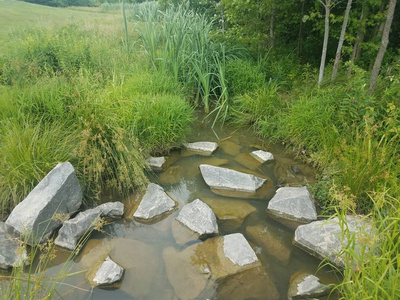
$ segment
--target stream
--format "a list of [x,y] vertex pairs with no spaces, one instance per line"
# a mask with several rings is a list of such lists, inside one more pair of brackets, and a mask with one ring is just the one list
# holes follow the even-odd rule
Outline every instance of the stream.
[[[258,284],[260,278],[257,272],[235,280],[224,280],[213,283],[212,288],[207,297],[211,299],[286,299],[291,276],[297,272],[302,271],[317,275],[324,284],[334,283],[338,281],[337,274],[329,267],[318,268],[321,261],[292,245],[294,231],[267,216],[265,211],[270,200],[278,187],[286,185],[300,186],[315,182],[313,169],[295,159],[291,154],[285,152],[283,146],[271,144],[255,135],[251,129],[226,127],[213,130],[199,126],[189,135],[191,142],[200,141],[210,141],[219,143],[219,148],[209,157],[195,155],[183,149],[172,150],[161,173],[150,174],[151,181],[160,184],[171,198],[178,202],[180,208],[154,223],[142,223],[132,219],[132,215],[136,208],[140,196],[135,194],[121,201],[125,204],[125,217],[103,227],[103,232],[94,232],[82,248],[79,255],[69,265],[68,273],[79,273],[65,279],[59,291],[63,299],[179,299],[171,282],[171,272],[167,272],[164,252],[166,248],[177,252],[202,241],[198,240],[184,241],[174,229],[174,221],[183,205],[199,198],[213,209],[217,217],[220,236],[235,233],[242,233],[255,251],[270,282],[266,284]],[[254,199],[246,199],[222,196],[213,193],[203,180],[198,167],[201,164],[219,166],[253,174],[269,180]],[[116,262],[126,269],[122,282],[111,288],[92,288],[86,278],[86,272],[81,272],[99,263],[108,254]],[[57,250],[57,257],[50,263],[49,274],[56,274],[66,268],[64,262],[68,259],[69,251]],[[248,154],[258,148],[273,153],[275,161],[261,164]],[[185,264],[177,264],[172,276],[184,274]],[[270,284],[275,287],[273,298],[267,288]],[[109,201],[122,199],[104,199]]]

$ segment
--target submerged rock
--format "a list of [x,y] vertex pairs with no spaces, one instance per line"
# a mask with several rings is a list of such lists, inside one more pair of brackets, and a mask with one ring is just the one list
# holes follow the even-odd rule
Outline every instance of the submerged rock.
[[258,225],[254,226],[246,226],[246,234],[249,238],[255,245],[259,246],[269,254],[279,261],[285,265],[289,263],[289,261],[291,254],[291,250],[289,246],[285,244],[285,242],[280,239],[280,237],[275,234],[265,225]]
[[101,285],[109,285],[121,280],[124,270],[123,268],[110,259],[110,257],[107,257],[96,273],[94,279],[93,277],[93,282],[96,286]]
[[230,196],[235,195],[235,197],[250,197],[255,195],[258,189],[260,189],[267,180],[248,174],[225,168],[211,166],[209,165],[200,165],[199,167],[202,175],[206,183],[211,189],[214,193],[219,194],[225,196]]
[[218,144],[214,142],[194,142],[196,143],[191,143],[185,144],[186,149],[189,151],[196,152],[196,154],[207,156],[211,155],[218,147]]
[[242,148],[243,147],[239,145],[228,140],[226,140],[222,142],[218,145],[221,147],[222,151],[229,155],[234,156],[240,155],[239,154]]
[[350,235],[354,238],[354,251],[359,252],[366,245],[362,245],[368,240],[368,237],[372,238],[372,229],[371,220],[360,216],[347,216],[346,224],[347,223],[345,234],[341,232],[341,226],[337,217],[328,220],[316,221],[309,224],[299,226],[295,231],[294,244],[309,253],[321,259],[327,259],[332,263],[340,267],[345,267],[343,250],[348,244],[347,236]]
[[301,299],[307,299],[320,297],[328,295],[332,287],[320,283],[319,278],[313,275],[305,273],[297,273],[292,276],[290,280],[290,284],[288,294],[288,300]]
[[242,165],[243,166],[247,169],[254,170],[258,169],[262,164],[260,161],[256,160],[253,156],[248,153],[241,153],[235,157],[235,161]]
[[181,181],[183,177],[183,173],[184,173],[181,167],[179,166],[169,166],[168,169],[163,172],[162,171],[159,175],[159,182],[162,184],[173,184],[177,183]]
[[0,222],[0,269],[8,269],[14,267],[19,266],[23,263],[26,264],[28,263],[27,259],[28,259],[27,253],[25,247],[23,247],[22,242],[18,242],[16,236],[14,236],[8,232],[8,228],[4,222]]
[[158,172],[162,171],[164,165],[166,161],[165,157],[151,157],[145,161],[147,162],[147,163],[153,171]]
[[56,245],[70,250],[74,250],[79,242],[80,238],[86,234],[90,234],[90,233],[97,224],[99,224],[101,212],[97,207],[93,209],[89,209],[80,213],[72,219],[65,221],[62,226],[55,241]]
[[261,150],[259,150],[251,152],[251,156],[252,156],[257,160],[262,163],[264,163],[268,161],[273,161],[274,159],[274,157],[272,153]]
[[[277,220],[293,228],[297,227],[298,223],[307,223],[313,221],[317,219],[317,214],[315,206],[313,201],[311,195],[306,187],[282,187],[277,190],[275,195],[270,201],[268,205],[267,212],[271,215],[277,218]],[[296,223],[289,223],[293,221]]]
[[256,208],[247,202],[242,200],[226,198],[226,199],[211,198],[207,197],[203,197],[202,200],[209,205],[214,212],[220,223],[223,227],[232,231],[237,230],[242,224],[247,216],[256,211]]
[[162,187],[154,183],[150,183],[147,188],[146,192],[141,201],[136,211],[133,215],[133,217],[146,220],[149,220],[153,218],[158,217],[167,212],[171,211],[175,208],[176,204],[164,191]]
[[31,245],[36,245],[42,242],[61,224],[61,220],[57,216],[70,215],[77,211],[81,205],[82,201],[82,190],[72,165],[68,162],[58,164],[54,169],[50,171],[28,195],[26,198],[15,207],[6,221],[6,224],[19,234],[23,234],[30,238],[26,238],[26,242]]
[[223,237],[216,237],[208,239],[204,242],[199,243],[188,247],[180,252],[172,247],[164,248],[163,257],[165,262],[168,279],[175,290],[176,294],[179,299],[205,299],[212,296],[214,290],[213,285],[215,281],[261,266],[254,252],[244,237],[240,233]]
[[199,199],[197,199],[192,202],[184,206],[180,212],[176,220],[180,222],[199,235],[200,237],[205,235],[218,234],[218,227],[216,218],[214,213],[210,207]]

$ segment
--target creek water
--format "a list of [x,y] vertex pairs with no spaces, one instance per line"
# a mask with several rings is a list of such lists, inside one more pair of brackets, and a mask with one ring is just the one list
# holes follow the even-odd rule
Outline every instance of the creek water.
[[[165,249],[170,248],[179,252],[189,245],[200,243],[199,239],[186,244],[178,243],[179,237],[174,236],[173,223],[183,205],[199,198],[208,203],[218,216],[219,236],[239,232],[243,234],[256,252],[271,283],[279,294],[279,299],[287,299],[290,277],[297,272],[302,271],[317,275],[324,284],[337,282],[337,275],[328,267],[319,268],[320,261],[292,245],[294,231],[271,219],[265,212],[269,201],[279,186],[285,185],[298,186],[314,182],[314,174],[312,169],[284,151],[283,146],[270,144],[265,140],[258,138],[250,129],[218,128],[214,131],[209,128],[198,127],[190,134],[190,141],[218,141],[219,147],[213,155],[208,157],[194,155],[184,150],[175,150],[170,153],[163,171],[150,176],[152,181],[161,185],[165,190],[179,205],[179,209],[173,212],[159,221],[145,224],[131,219],[140,195],[133,195],[124,200],[126,214],[124,218],[105,226],[102,232],[93,233],[76,258],[70,262],[68,273],[79,273],[65,279],[58,291],[64,299],[179,299],[170,282],[163,255]],[[219,196],[213,193],[205,183],[199,171],[199,164],[216,165],[249,173],[268,179],[268,183],[254,200]],[[259,279],[256,273],[234,282],[217,282],[213,285],[214,291],[212,299],[269,299],[273,296],[263,291],[264,285],[252,284]],[[109,253],[113,260],[125,268],[125,272],[122,282],[111,288],[91,288],[86,278],[86,271],[100,262]],[[61,271],[69,255],[67,251],[58,250],[56,258],[50,264],[49,273],[56,274]],[[275,161],[263,164],[259,163],[247,153],[261,148],[274,154]],[[175,272],[179,274],[185,266],[177,264]]]

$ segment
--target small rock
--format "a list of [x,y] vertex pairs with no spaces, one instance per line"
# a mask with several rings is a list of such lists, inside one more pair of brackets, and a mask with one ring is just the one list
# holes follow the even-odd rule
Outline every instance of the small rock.
[[296,174],[300,174],[301,172],[299,168],[295,166],[291,166],[292,171]]
[[202,175],[207,185],[211,188],[213,192],[222,195],[226,195],[230,196],[232,193],[236,195],[236,197],[246,197],[255,195],[258,189],[262,187],[267,180],[248,174],[225,168],[211,166],[209,165],[200,165],[199,167]]
[[214,213],[210,207],[199,199],[197,199],[192,202],[184,206],[180,212],[176,220],[180,222],[186,226],[193,231],[199,234],[200,237],[204,235],[217,234],[218,232],[218,227],[216,218]]
[[218,147],[218,144],[214,142],[194,142],[196,143],[191,143],[185,144],[186,150],[196,152],[201,155],[208,156],[212,154]]
[[152,157],[146,160],[146,161],[153,171],[158,172],[162,171],[163,167],[163,166],[166,161],[165,157]]
[[[305,223],[313,221],[317,219],[317,214],[315,206],[310,194],[306,187],[282,187],[277,190],[275,195],[270,201],[268,205],[267,212],[271,215],[277,218],[278,221],[284,220],[297,222],[301,223]],[[298,223],[292,226],[297,227]],[[282,223],[287,224],[286,221]]]
[[0,222],[0,269],[7,269],[19,266],[23,263],[26,265],[29,263],[27,253],[25,248],[22,244],[17,241],[17,237],[10,234],[6,225],[4,222]]
[[124,270],[123,268],[114,262],[108,257],[107,257],[99,269],[96,273],[94,278],[93,281],[94,282],[96,286],[101,285],[109,285],[121,280]]
[[176,204],[164,191],[162,187],[154,183],[150,183],[147,188],[146,192],[141,201],[139,206],[133,216],[133,217],[141,219],[148,220],[160,216],[165,213],[171,211],[175,208]]
[[78,210],[82,203],[82,191],[73,166],[68,162],[59,164],[49,172],[29,194],[26,198],[15,207],[6,221],[7,226],[11,227],[16,233],[27,236],[26,240],[28,244],[34,246],[44,241],[61,223],[60,218],[56,218],[56,215],[69,216]]
[[120,218],[123,216],[124,212],[124,204],[120,202],[116,201],[117,202],[110,202],[99,205],[97,208],[100,211],[101,217],[116,218]]
[[234,233],[236,234],[232,234],[224,236],[224,242],[223,247],[225,256],[231,260],[233,264],[243,266],[254,263],[258,261],[258,259],[255,253],[243,235],[239,233]]
[[343,254],[343,248],[347,246],[348,242],[347,237],[348,233],[354,237],[354,251],[358,252],[366,241],[372,239],[373,233],[372,224],[370,219],[360,216],[347,216],[346,225],[348,232],[342,233],[338,218],[337,217],[327,220],[316,221],[309,224],[299,226],[295,231],[294,244],[307,252],[321,259],[327,259],[332,263],[340,267],[345,267],[345,264]]
[[273,161],[274,159],[274,157],[272,153],[261,150],[259,150],[251,152],[251,156],[252,156],[257,160],[262,163],[264,163],[268,161]]
[[296,273],[291,277],[290,281],[290,285],[288,293],[288,300],[301,299],[305,299],[316,298],[328,295],[332,287],[319,283],[319,278],[313,275],[305,273]]

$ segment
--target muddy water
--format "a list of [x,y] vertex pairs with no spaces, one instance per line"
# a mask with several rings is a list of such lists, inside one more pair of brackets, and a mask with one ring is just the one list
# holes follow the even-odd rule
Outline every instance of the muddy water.
[[[294,232],[268,217],[265,212],[269,200],[279,186],[289,184],[293,186],[303,185],[314,181],[314,175],[311,169],[284,152],[282,147],[270,144],[256,137],[251,130],[225,128],[214,132],[207,128],[198,127],[191,135],[190,141],[214,141],[219,143],[219,149],[210,157],[192,155],[184,150],[175,150],[170,154],[163,172],[151,176],[153,181],[163,186],[165,190],[180,206],[199,198],[210,205],[217,215],[220,235],[242,232],[255,250],[272,285],[276,287],[281,299],[286,299],[290,278],[295,272],[303,271],[318,275],[323,283],[331,283],[336,281],[336,275],[328,268],[319,269],[320,261],[293,246],[292,241]],[[184,266],[177,264],[174,272],[168,274],[163,258],[164,251],[181,251],[186,247],[200,242],[199,240],[186,242],[185,237],[180,237],[173,229],[173,221],[179,212],[175,211],[161,221],[151,224],[143,224],[131,219],[139,196],[133,195],[125,201],[127,214],[124,219],[105,226],[103,233],[95,233],[85,245],[77,258],[72,261],[68,272],[72,273],[90,269],[104,258],[108,254],[119,264],[126,269],[122,282],[111,289],[91,288],[87,281],[85,272],[67,278],[59,292],[66,299],[179,299],[170,283],[173,275],[176,280],[186,280],[179,277]],[[268,179],[268,183],[254,199],[244,199],[222,196],[213,193],[206,185],[199,172],[198,164],[207,164],[225,167],[254,174]],[[263,292],[264,284],[253,284],[260,279],[258,271],[235,281],[221,281],[213,286],[212,297],[216,299],[269,299],[269,295]],[[274,153],[275,162],[261,164],[247,154],[256,149],[261,149]],[[53,275],[61,271],[69,253],[59,251],[49,270]]]

